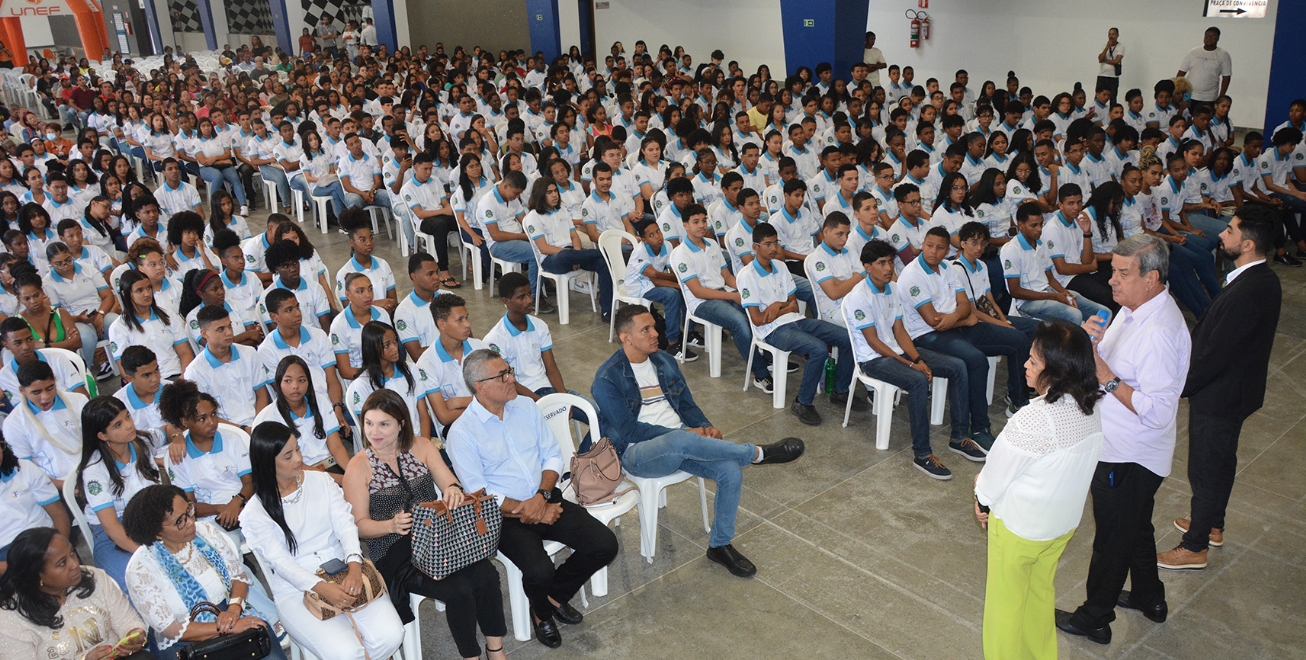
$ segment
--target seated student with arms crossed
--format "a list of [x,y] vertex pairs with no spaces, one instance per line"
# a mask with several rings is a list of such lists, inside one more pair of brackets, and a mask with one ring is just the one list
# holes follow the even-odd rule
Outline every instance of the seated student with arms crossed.
[[316,395],[321,385],[313,381],[311,368],[305,360],[295,355],[287,355],[278,363],[269,386],[275,396],[275,402],[267,406],[256,416],[254,426],[266,421],[281,422],[294,429],[300,440],[300,449],[306,469],[330,472],[337,482],[342,482],[349,455],[341,439],[340,427],[327,402]]
[[[832,405],[841,405],[846,402],[853,369],[847,334],[834,324],[818,319],[809,319],[799,315],[792,277],[787,270],[777,268],[781,249],[775,228],[763,222],[753,232],[753,246],[757,258],[739,276],[738,285],[743,306],[758,337],[778,348],[802,355],[807,361],[799,391],[790,410],[804,424],[815,426],[821,423],[820,415],[812,404],[831,348],[840,349],[834,391],[829,393]],[[852,404],[861,411],[870,408],[863,399]]]
[[667,352],[678,360],[687,362],[697,359],[698,355],[682,345],[683,322],[685,311],[685,302],[675,275],[670,271],[670,250],[666,243],[658,222],[651,220],[641,220],[634,225],[641,243],[631,252],[624,277],[627,294],[662,304],[666,327]]
[[709,560],[724,566],[731,574],[745,578],[756,574],[756,566],[732,546],[744,466],[787,463],[798,459],[805,451],[803,440],[788,437],[767,446],[726,441],[698,407],[674,359],[658,349],[658,336],[652,315],[646,307],[630,304],[617,311],[617,330],[622,346],[598,369],[591,388],[604,426],[621,457],[625,469],[638,476],[654,479],[681,470],[715,481],[717,490],[711,534],[706,554]]
[[1014,306],[1022,315],[1040,319],[1060,318],[1076,325],[1094,316],[1103,307],[1076,292],[1068,291],[1053,275],[1053,263],[1042,240],[1044,218],[1039,205],[1033,201],[1023,203],[1017,208],[1016,217],[1018,233],[1016,239],[1005,244],[1000,252],[1009,292],[1014,300]]
[[[861,281],[862,269],[856,258],[846,246],[850,241],[850,220],[843,212],[834,211],[826,216],[821,235],[821,244],[805,259],[805,270],[810,270],[816,279],[813,292],[819,303],[815,308],[822,310],[818,318],[843,327],[845,322],[839,308],[842,298]],[[874,208],[873,198],[868,193],[858,193],[865,196],[863,200],[869,207]]]
[[[195,518],[214,522],[230,533],[239,527],[239,513],[253,493],[248,452],[245,442],[230,432],[224,435],[219,427],[219,405],[215,397],[199,390],[195,383],[183,379],[163,387],[159,397],[160,414],[174,427],[184,431],[180,444],[185,448],[180,457],[168,456],[164,462],[170,483],[186,492],[186,497],[195,507]],[[231,535],[238,548],[241,539],[238,531]]]

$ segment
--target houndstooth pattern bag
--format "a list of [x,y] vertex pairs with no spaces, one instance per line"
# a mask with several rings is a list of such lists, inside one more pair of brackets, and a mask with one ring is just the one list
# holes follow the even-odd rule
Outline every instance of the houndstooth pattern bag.
[[463,504],[451,509],[441,500],[419,503],[413,509],[412,565],[433,579],[440,580],[471,564],[494,555],[499,543],[502,521],[501,513],[494,497],[486,494],[484,489],[466,495]]

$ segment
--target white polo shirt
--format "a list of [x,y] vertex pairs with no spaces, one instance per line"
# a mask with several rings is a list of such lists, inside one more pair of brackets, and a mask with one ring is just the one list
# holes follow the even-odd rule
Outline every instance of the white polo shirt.
[[160,206],[160,226],[164,227],[169,219],[177,213],[185,211],[195,211],[201,204],[201,199],[194,185],[184,181],[180,181],[178,187],[174,188],[163,181],[153,193]]
[[[1004,276],[1006,280],[1016,279],[1021,287],[1034,292],[1052,292],[1048,279],[1048,272],[1054,267],[1042,240],[1031,246],[1023,234],[1018,233],[1015,239],[1003,245],[1000,251],[1004,272]],[[1014,298],[1015,309],[1020,309],[1026,301]]]
[[131,329],[126,323],[126,313],[112,323],[108,332],[110,342],[109,352],[113,360],[121,360],[123,351],[128,347],[134,345],[142,345],[152,350],[157,358],[161,376],[166,379],[180,376],[182,372],[181,364],[175,346],[188,343],[184,328],[186,322],[175,313],[169,312],[169,322],[165,324],[156,313],[151,312],[150,318],[140,320],[141,330]]
[[904,325],[912,339],[934,331],[925,321],[918,311],[919,307],[930,302],[938,314],[948,314],[956,311],[957,303],[955,294],[964,290],[955,284],[949,270],[949,262],[941,262],[936,270],[924,262],[923,256],[919,256],[905,267],[898,280],[900,296],[904,304]]
[[[75,257],[75,262],[85,268],[89,268],[102,274],[105,270],[113,267],[113,264],[108,255],[103,249],[89,243],[84,243],[82,249],[81,254]],[[83,226],[84,233],[95,231]]]
[[918,217],[915,224],[910,223],[904,217],[899,216],[890,227],[888,233],[888,242],[900,253],[909,246],[919,251],[929,227],[929,223]]
[[[54,374],[58,389],[85,393],[86,384],[84,375],[70,359],[61,353],[48,349],[37,349],[35,355],[37,360],[49,364]],[[20,367],[11,356],[0,368],[0,388],[9,398],[10,402],[15,406],[20,399],[21,395],[16,374]]]
[[[60,391],[50,411],[43,411],[25,399],[15,400],[15,410],[6,417],[3,423],[4,435],[14,454],[21,459],[27,459],[38,467],[51,479],[62,480],[79,464],[81,458],[80,449],[82,441],[80,419],[82,410],[88,399],[84,394]],[[72,454],[45,440],[42,431],[31,426],[28,415],[19,413],[18,406],[27,406],[36,421],[55,442],[64,447],[77,448]]]
[[[748,266],[743,268],[737,281],[743,307],[764,309],[774,303],[785,301],[797,291],[792,276],[782,262],[772,261],[769,270],[763,267],[759,260],[754,259]],[[802,316],[795,311],[781,315],[771,322],[755,327],[756,336],[764,339],[780,326],[799,320]]]
[[518,330],[504,315],[486,334],[483,341],[491,350],[495,350],[515,370],[517,382],[533,391],[550,386],[541,353],[552,349],[552,338],[547,324],[537,317],[527,314],[527,326],[525,330]]
[[360,159],[356,159],[347,151],[339,160],[337,164],[338,173],[341,180],[348,180],[351,186],[361,191],[370,191],[376,188],[375,177],[381,175],[382,171],[378,159],[364,152]]
[[[1083,239],[1083,232],[1075,220],[1065,218],[1061,210],[1049,215],[1045,221],[1041,242],[1045,245],[1050,259],[1063,258],[1067,264],[1073,264],[1077,265],[1081,263]],[[1072,279],[1073,275],[1059,273],[1054,267],[1053,274],[1058,282],[1064,286]]]
[[52,195],[47,194],[45,203],[41,206],[47,211],[50,216],[50,228],[57,227],[58,223],[65,219],[72,219],[76,220],[82,217],[85,211],[85,204],[79,205],[78,200],[70,195],[65,202],[60,203],[55,200]]
[[348,274],[356,272],[365,274],[372,283],[374,300],[386,297],[388,292],[396,289],[395,279],[391,269],[385,260],[373,255],[368,266],[364,266],[355,256],[350,258],[335,274],[337,296],[342,303],[346,302],[345,287],[345,279]]
[[883,357],[871,347],[861,331],[874,326],[877,338],[900,356],[903,352],[894,334],[894,323],[903,318],[902,304],[893,283],[886,282],[883,289],[877,288],[867,275],[844,299],[841,308],[846,326],[857,331],[850,333],[855,360],[860,364]]
[[641,297],[656,286],[648,277],[643,274],[646,268],[651,267],[658,272],[668,272],[671,252],[667,243],[663,243],[659,252],[654,253],[648,244],[642,242],[631,251],[624,277],[627,294]]
[[[596,225],[597,230],[601,233],[610,229],[625,229],[624,218],[634,211],[633,199],[618,195],[610,191],[606,200],[601,197],[597,190],[593,190],[581,205],[580,213],[583,224],[588,225]],[[680,238],[679,234],[671,238]]]
[[846,247],[836,252],[823,241],[805,260],[805,272],[809,272],[816,278],[812,283],[812,289],[819,309],[825,310],[820,314],[820,318],[840,325],[842,317],[839,310],[840,300],[830,299],[819,284],[831,279],[846,280],[863,271],[859,257],[855,255]]
[[689,238],[671,252],[671,262],[675,276],[679,278],[683,286],[682,290],[688,312],[692,314],[703,301],[695,296],[686,283],[697,278],[701,285],[707,288],[726,291],[725,281],[721,273],[728,269],[725,257],[717,243],[706,239],[700,244]]
[[[327,444],[327,439],[331,434],[339,431],[340,426],[329,401],[318,397],[317,401],[322,420],[323,438],[316,437],[316,418],[308,405],[302,417],[291,411],[290,415],[297,437],[305,465],[318,465],[332,456]],[[255,426],[267,420],[285,425],[285,419],[275,402],[265,407],[255,418]]]
[[959,255],[948,270],[953,278],[955,288],[963,289],[968,298],[973,302],[978,298],[982,297],[992,289],[988,278],[987,267],[982,259],[972,263],[963,255]]
[[[742,260],[744,256],[754,256],[752,235],[756,225],[749,225],[747,219],[741,217],[738,222],[727,231],[724,237],[726,251],[729,255],[732,272],[741,274],[744,264]],[[764,217],[758,217],[757,224],[768,222],[770,218]]]
[[255,417],[256,392],[269,384],[271,376],[254,348],[238,344],[232,344],[230,358],[226,363],[216,358],[207,347],[188,365],[184,378],[195,382],[200,390],[214,396],[221,403],[220,416],[240,426],[249,426]]
[[810,254],[814,248],[813,238],[820,230],[820,225],[813,214],[805,205],[799,208],[796,215],[791,215],[782,203],[779,209],[768,218],[768,223],[775,227],[782,246],[787,250],[803,255]]
[[525,212],[519,199],[515,199],[510,202],[504,200],[496,185],[476,202],[476,214],[481,222],[487,229],[485,237],[489,246],[493,246],[495,242],[488,230],[489,225],[496,225],[501,232],[510,233],[524,233],[520,221]]
[[271,244],[267,239],[266,233],[262,233],[242,242],[241,248],[245,257],[246,271],[265,273],[269,272],[267,268],[264,256],[266,251]]
[[[850,253],[850,257],[854,265],[854,272],[860,272],[864,271],[861,261],[861,252],[865,245],[872,240],[881,240],[887,242],[886,233],[877,225],[873,226],[872,233],[868,234],[864,231],[859,222],[853,219],[849,236],[844,248]],[[896,267],[901,265],[900,260],[894,259]]]
[[[401,344],[407,344],[415,341],[424,349],[429,347],[438,335],[437,329],[430,308],[431,303],[422,300],[413,290],[409,295],[403,297],[400,301],[393,316],[397,333]],[[451,291],[437,290],[432,299],[443,294],[453,295]]]
[[[351,367],[362,368],[362,356],[361,335],[363,324],[361,325],[347,306],[343,311],[334,318],[330,326],[331,334],[330,341],[335,355],[348,355]],[[387,312],[376,306],[369,307],[370,321],[377,321],[391,325],[391,319]]]
[[[542,214],[532,211],[526,215],[523,223],[524,231],[532,241],[543,238],[548,246],[564,248],[572,246],[571,233],[575,230],[575,226],[565,209],[560,208],[546,214]],[[538,246],[532,249],[538,250]]]
[[243,319],[250,320],[257,320],[257,306],[263,291],[262,282],[256,277],[242,270],[239,280],[234,281],[229,278],[224,268],[220,273],[220,278],[224,285],[226,303],[234,310],[240,313]]
[[[195,496],[197,502],[223,507],[242,490],[241,477],[251,473],[249,451],[242,439],[229,432],[224,436],[220,426],[215,433],[211,449],[207,452],[199,450],[193,443],[189,432],[185,433],[185,456],[181,462],[174,464],[169,456],[165,456],[165,467],[172,484]],[[306,454],[303,459],[306,464],[312,465]],[[305,440],[301,435],[300,442],[302,452]],[[276,409],[272,404],[264,410]]]
[[830,196],[838,193],[839,188],[838,179],[823,167],[817,174],[806,181],[807,187],[807,196],[812,198],[815,201],[825,200]]
[[[126,505],[134,495],[149,486],[157,485],[157,482],[151,481],[141,474],[137,465],[137,446],[133,442],[130,446],[130,457],[126,463],[119,463],[114,459],[112,468],[105,464],[105,453],[99,453],[82,472],[82,482],[87,503],[84,510],[87,517],[92,525],[100,526],[98,511],[112,509],[116,516],[120,521]],[[115,494],[110,480],[109,469],[116,469],[122,480],[122,493]]]
[[336,402],[330,400],[325,369],[338,366],[327,333],[318,328],[301,325],[299,332],[299,346],[291,347],[282,337],[279,329],[270,332],[257,349],[260,359],[269,375],[274,378],[280,362],[286,357],[292,355],[300,357],[308,366],[314,389],[320,405],[324,407]]
[[276,288],[280,288],[292,291],[298,300],[305,319],[317,319],[332,312],[326,293],[318,283],[303,276],[299,277],[299,285],[293,289],[283,284],[279,275],[274,277],[273,284],[264,291],[259,302],[259,312],[261,317],[265,317],[267,313],[267,307],[266,303],[267,293]]
[[[457,360],[444,349],[437,336],[433,342],[431,350],[427,350],[417,362],[416,369],[424,373],[426,388],[425,396],[438,392],[443,399],[448,400],[453,398],[471,395],[463,377],[462,362]],[[464,358],[475,350],[487,348],[486,343],[475,338],[470,338],[462,342],[462,354]]]
[[409,209],[420,208],[424,211],[436,210],[442,207],[443,201],[447,196],[444,188],[434,176],[429,177],[423,182],[419,182],[414,174],[401,186],[400,193],[403,198],[403,205]]
[[113,396],[124,403],[136,427],[141,430],[162,429],[165,424],[158,407],[162,386],[148,401],[141,398],[136,392],[133,386],[129,384],[116,391]]
[[9,546],[19,533],[35,527],[53,527],[53,521],[43,507],[59,501],[61,496],[48,476],[30,461],[19,459],[18,466],[8,475],[0,475],[0,547]]
[[[410,370],[414,385],[410,388],[402,372],[395,366],[393,377],[384,380],[382,386],[400,395],[409,411],[412,428],[421,429],[418,405],[423,405],[420,400],[428,387],[421,377],[421,372],[414,368]],[[350,383],[345,396],[345,404],[355,420],[361,420],[363,404],[375,389],[368,375],[366,371]]]
[[[234,308],[228,303],[224,302],[223,306],[229,314],[229,323],[232,329],[233,335],[238,335],[257,325],[257,319],[244,316],[240,309]],[[198,312],[206,306],[202,303],[188,314],[186,318],[186,324],[188,336],[197,346],[201,345],[202,338],[198,318]]]

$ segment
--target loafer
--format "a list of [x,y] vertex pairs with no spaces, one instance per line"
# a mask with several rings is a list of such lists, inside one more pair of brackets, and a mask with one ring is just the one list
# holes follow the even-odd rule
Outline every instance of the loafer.
[[563,642],[556,622],[550,618],[534,623],[534,630],[537,640],[548,648],[559,648]]
[[732,574],[738,577],[752,577],[757,572],[754,564],[735,549],[731,544],[718,547],[710,547],[706,552],[706,556],[710,561],[722,565]]
[[760,465],[789,463],[797,459],[805,452],[805,443],[800,439],[792,437],[787,437],[776,443],[761,446],[762,452],[762,458],[754,464]]
[[1145,617],[1157,623],[1162,623],[1166,621],[1168,613],[1168,608],[1167,603],[1163,601],[1159,604],[1148,606],[1141,606],[1132,602],[1131,597],[1131,592],[1128,590],[1123,590],[1118,599],[1117,605],[1122,608],[1137,610],[1143,613]]
[[[1213,547],[1221,547],[1224,545],[1223,528],[1213,528],[1209,531],[1208,544]],[[1191,524],[1189,519],[1181,519],[1174,520],[1174,526],[1182,533],[1186,534],[1189,530]]]
[[[852,401],[851,410],[857,412],[863,412],[869,410],[870,404],[864,396],[859,396],[853,395]],[[829,399],[832,405],[841,407],[847,404],[850,393],[831,393]]]
[[567,602],[565,602],[553,607],[553,618],[562,623],[570,625],[579,625],[583,620],[583,614],[577,610]]
[[1082,629],[1072,623],[1073,613],[1057,609],[1055,613],[1056,628],[1070,635],[1083,636],[1096,643],[1105,645],[1110,643],[1112,635],[1109,624],[1095,629]]
[[801,423],[810,426],[819,426],[822,421],[820,414],[813,405],[807,404],[802,404],[796,400],[791,405],[790,412],[796,416]]
[[1293,267],[1301,267],[1303,262],[1286,253],[1284,254],[1278,255],[1273,258],[1274,262],[1283,265]]

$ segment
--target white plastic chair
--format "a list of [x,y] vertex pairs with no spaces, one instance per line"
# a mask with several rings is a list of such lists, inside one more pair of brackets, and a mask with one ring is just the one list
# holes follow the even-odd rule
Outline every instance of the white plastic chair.
[[474,245],[470,242],[460,240],[459,248],[460,252],[460,259],[462,266],[462,281],[466,281],[468,277],[468,268],[470,263],[473,276],[473,288],[480,291],[484,286],[481,275],[484,272],[481,255],[480,248]]
[[[573,408],[579,408],[588,416],[590,437],[601,437],[597,413],[593,406],[583,398],[567,393],[555,393],[541,398],[537,404],[558,441],[564,465],[569,466],[575,451],[575,441],[572,436],[570,419]],[[521,571],[500,552],[496,558],[504,566],[508,585],[514,637],[520,641],[530,640],[532,632],[530,605],[523,588]],[[619,517],[638,506],[639,498],[637,492],[628,492],[607,503],[586,507],[587,511],[601,523],[619,525]],[[605,567],[591,576],[590,583],[594,595],[601,597],[607,594],[607,568]],[[569,491],[570,473],[566,473],[557,485],[567,499],[574,502],[574,495]],[[550,541],[544,543],[544,548],[551,558],[566,547],[561,543]],[[580,593],[583,605],[589,605],[583,588]]]
[[310,197],[314,205],[314,213],[315,223],[320,227],[321,233],[326,234],[328,231],[327,227],[328,223],[328,205],[333,199],[329,196],[325,196],[311,195]]
[[[845,409],[843,424],[844,429],[848,426],[856,384],[861,383],[872,397],[872,408],[876,418],[875,446],[877,450],[887,450],[889,445],[893,408],[902,394],[901,389],[887,382],[870,377],[863,372],[858,362],[854,361],[854,374]],[[942,425],[942,415],[947,393],[948,379],[935,376],[931,382],[931,425]],[[856,344],[857,338],[853,333],[861,331],[848,327],[850,343]]]
[[422,653],[420,615],[419,609],[421,602],[428,600],[433,602],[437,611],[445,611],[445,604],[441,601],[414,593],[410,593],[410,607],[414,615],[414,620],[404,626],[404,640],[401,648],[404,660],[422,660]]
[[995,382],[999,357],[991,355],[988,359],[988,376],[986,394],[988,404],[992,405],[994,398],[994,392]]
[[710,378],[720,378],[723,328],[707,321],[695,315],[688,310],[689,293],[685,284],[677,278],[679,286],[686,304],[686,311],[682,339],[688,345],[691,323],[698,323],[704,327],[704,350],[708,353],[709,371]]
[[549,273],[543,267],[544,255],[540,252],[538,244],[532,239],[527,239],[537,266],[537,279],[535,289],[535,312],[538,316],[541,302],[544,283],[546,278],[553,281],[555,285],[559,322],[560,326],[569,324],[570,308],[569,299],[572,282],[582,278],[590,283],[589,292],[593,312],[598,312],[597,304],[595,279],[590,271],[580,270],[574,270],[561,274]]
[[642,244],[635,236],[620,229],[608,229],[599,236],[598,247],[606,262],[612,282],[612,298],[613,302],[608,342],[612,342],[615,335],[615,322],[616,312],[621,303],[641,305],[650,309],[653,301],[627,293],[625,285],[626,262],[621,244],[629,242],[636,250]]
[[754,325],[751,316],[745,308],[745,313],[751,330],[752,340],[746,365],[743,391],[747,391],[753,379],[751,367],[757,351],[762,349],[772,356],[773,408],[782,409],[786,407],[787,373],[788,360],[791,353],[774,346],[759,338],[757,326]]
[[[79,477],[78,468],[74,467],[69,474],[65,477],[61,493],[65,503],[71,513],[74,523],[82,533],[84,541],[93,552],[95,543],[90,524],[85,514],[84,508],[78,505],[76,498],[76,485]],[[94,560],[92,551],[92,557],[88,558],[93,566]],[[85,559],[82,563],[89,563]]]

